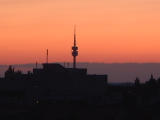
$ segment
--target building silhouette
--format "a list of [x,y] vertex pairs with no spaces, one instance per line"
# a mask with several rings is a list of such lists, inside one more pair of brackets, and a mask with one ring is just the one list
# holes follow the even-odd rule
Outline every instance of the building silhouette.
[[[73,68],[66,67],[61,65],[57,63],[48,63],[48,48],[47,50],[46,63],[43,64],[43,68],[37,68],[37,63],[36,61],[36,66],[33,70],[33,73],[29,72],[26,74],[24,74],[20,71],[15,71],[13,67],[9,66],[8,70],[5,73],[5,77],[0,79],[0,92],[4,94],[0,94],[0,100],[4,99],[4,102],[0,101],[0,104],[10,104],[10,102],[16,104],[14,105],[22,104],[31,106],[45,101],[53,101],[51,102],[60,101],[85,101],[89,103],[94,100],[91,98],[100,98],[100,100],[104,100],[105,92],[107,84],[107,75],[93,75],[87,74],[87,69],[85,68],[77,68],[76,65],[76,58],[78,55],[78,48],[76,44],[76,28],[74,28],[74,46],[72,47],[73,63]],[[5,95],[5,93],[9,95],[9,96]]]

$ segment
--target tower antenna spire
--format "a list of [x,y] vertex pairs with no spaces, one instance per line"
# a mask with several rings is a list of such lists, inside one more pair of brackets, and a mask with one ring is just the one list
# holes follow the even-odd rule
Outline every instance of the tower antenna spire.
[[75,70],[76,66],[76,58],[78,55],[78,48],[76,44],[76,25],[74,25],[74,43],[72,49],[73,63],[73,67]]
[[76,46],[76,25],[74,25],[74,46]]

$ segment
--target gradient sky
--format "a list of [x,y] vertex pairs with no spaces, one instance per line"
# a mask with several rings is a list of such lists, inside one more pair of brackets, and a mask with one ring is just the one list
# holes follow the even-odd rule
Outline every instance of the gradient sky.
[[117,62],[160,62],[160,0],[0,0],[0,64],[32,63],[36,61],[40,62],[45,62],[45,57],[46,49],[49,48],[49,61],[54,62],[72,61],[71,52],[71,47],[73,43],[73,27],[75,23],[77,26],[77,36],[79,51],[78,61],[83,62],[104,62],[108,63]]

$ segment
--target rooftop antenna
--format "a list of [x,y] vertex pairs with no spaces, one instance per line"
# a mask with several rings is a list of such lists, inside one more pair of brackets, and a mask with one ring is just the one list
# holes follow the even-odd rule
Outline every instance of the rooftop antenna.
[[47,48],[46,55],[46,62],[48,65],[48,50]]
[[74,41],[72,49],[73,63],[73,67],[75,70],[76,66],[76,58],[78,55],[78,48],[76,44],[76,25],[74,25]]

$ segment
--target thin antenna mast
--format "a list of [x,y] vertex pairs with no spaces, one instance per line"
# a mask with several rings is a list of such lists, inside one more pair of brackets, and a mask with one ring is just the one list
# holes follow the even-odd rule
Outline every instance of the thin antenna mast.
[[49,53],[47,48],[46,55],[46,62],[48,65],[48,57]]

